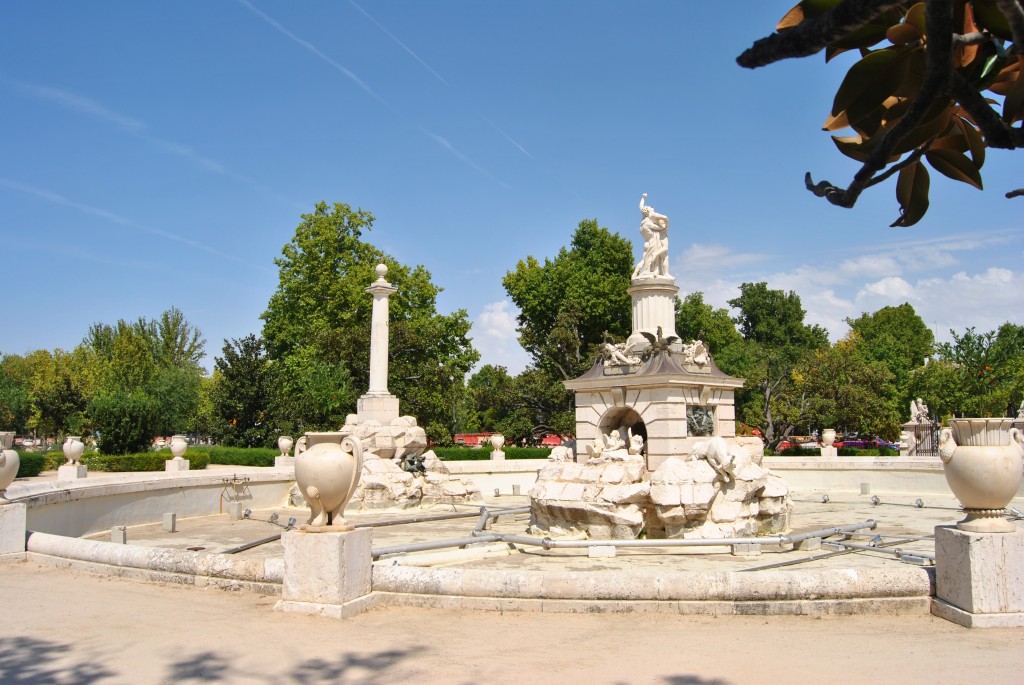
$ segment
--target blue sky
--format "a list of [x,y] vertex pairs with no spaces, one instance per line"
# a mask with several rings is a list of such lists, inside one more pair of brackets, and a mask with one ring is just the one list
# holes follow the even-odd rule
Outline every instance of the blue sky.
[[747,72],[733,59],[755,39],[767,34],[793,1],[721,3],[569,1],[326,1],[54,2],[6,2],[0,5],[0,229],[5,250],[0,352],[76,346],[91,323],[150,317],[176,305],[207,337],[208,366],[227,339],[255,332],[278,277],[273,261],[292,236],[300,216],[320,200],[346,202],[378,217],[368,239],[402,262],[425,265],[442,288],[440,310],[467,309],[483,360],[519,371],[527,360],[515,341],[514,310],[501,285],[502,276],[526,256],[552,257],[588,217],[633,240],[639,256],[639,196],[670,217],[671,264],[683,294],[700,289],[715,306],[724,306],[744,281],[761,281],[799,293],[810,318],[841,337],[846,317],[909,301],[943,339],[949,329],[1024,321],[1024,200],[1005,200],[1003,192],[1024,185],[1021,153],[989,151],[983,193],[932,173],[931,211],[914,229],[888,228],[899,214],[892,183],[868,192],[853,210],[838,209],[802,190],[804,172],[845,185],[856,170],[820,129],[850,59],[814,57]]

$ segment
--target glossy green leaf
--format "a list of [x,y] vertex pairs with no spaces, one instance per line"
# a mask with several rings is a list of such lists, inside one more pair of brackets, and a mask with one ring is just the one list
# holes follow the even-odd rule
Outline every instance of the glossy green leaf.
[[980,131],[970,122],[958,117],[954,120],[962,132],[965,139],[967,140],[973,161],[978,169],[982,168],[985,162],[986,156],[986,145],[981,136]]
[[915,224],[926,214],[929,204],[930,177],[924,164],[919,161],[902,169],[899,174],[896,191],[896,195],[901,207],[901,217],[890,226],[895,227],[907,227]]
[[860,119],[876,110],[887,97],[894,94],[906,75],[910,65],[908,60],[904,59],[911,51],[906,48],[887,48],[872,52],[852,66],[846,75],[835,96],[831,113],[835,115],[845,111],[851,124],[856,124]]
[[832,136],[832,140],[841,153],[850,158],[863,163],[867,161],[870,150],[865,148],[861,136],[850,136],[846,137]]
[[969,184],[980,190],[983,189],[982,179],[978,169],[972,160],[962,153],[952,150],[941,149],[937,150],[930,150],[925,155],[926,160],[935,169],[944,175],[952,179]]
[[1008,21],[997,5],[994,0],[973,0],[972,4],[975,22],[980,28],[985,29],[1003,40],[1012,40],[1012,33]]
[[925,16],[925,2],[918,2],[911,7],[907,12],[905,19],[905,23],[913,26],[919,35],[927,35]]
[[1011,124],[1020,119],[1024,119],[1024,72],[1018,71],[1016,80],[1009,90],[1004,99],[1002,118],[1004,122]]

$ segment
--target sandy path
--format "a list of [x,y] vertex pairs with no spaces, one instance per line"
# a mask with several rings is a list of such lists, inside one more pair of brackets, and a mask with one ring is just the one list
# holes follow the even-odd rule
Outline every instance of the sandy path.
[[0,565],[0,601],[4,628],[0,637],[0,683],[51,683],[85,685],[91,683],[446,683],[664,683],[670,685],[840,683],[1024,683],[1024,630],[970,631],[933,617],[768,618],[748,617],[707,618],[652,615],[565,615],[447,612],[413,609],[380,609],[342,622],[272,612],[273,598],[117,579],[20,563]]

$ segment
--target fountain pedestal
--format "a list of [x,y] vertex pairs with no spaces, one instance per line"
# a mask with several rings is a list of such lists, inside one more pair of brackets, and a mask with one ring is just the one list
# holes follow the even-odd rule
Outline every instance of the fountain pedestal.
[[283,580],[282,599],[273,607],[278,611],[343,618],[358,614],[372,607],[371,584],[372,560],[372,529],[365,528],[342,532],[309,532],[301,530],[286,531],[282,536],[285,569]]
[[1012,533],[975,533],[958,529],[953,525],[935,527],[936,563],[936,594],[932,604],[933,614],[969,628],[995,627],[999,628],[1024,627],[1024,585],[1019,581],[1024,575],[1024,528]]

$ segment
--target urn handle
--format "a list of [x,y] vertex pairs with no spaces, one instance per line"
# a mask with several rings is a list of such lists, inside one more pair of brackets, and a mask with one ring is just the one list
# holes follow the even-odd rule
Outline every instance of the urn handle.
[[944,464],[948,464],[951,460],[957,446],[953,436],[951,428],[946,427],[941,429],[940,433],[939,446],[938,450],[940,459]]

